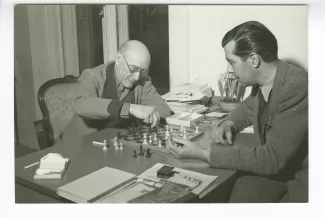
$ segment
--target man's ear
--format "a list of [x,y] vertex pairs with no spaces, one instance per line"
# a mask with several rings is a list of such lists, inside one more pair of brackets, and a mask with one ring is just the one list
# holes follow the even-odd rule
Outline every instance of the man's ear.
[[250,62],[254,68],[258,68],[260,66],[261,62],[261,58],[257,53],[253,52],[252,52],[249,57]]

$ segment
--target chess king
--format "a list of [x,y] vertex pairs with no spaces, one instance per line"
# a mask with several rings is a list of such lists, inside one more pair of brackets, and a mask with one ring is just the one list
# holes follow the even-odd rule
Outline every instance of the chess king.
[[171,113],[170,108],[157,92],[155,88],[152,84],[148,73],[150,62],[150,53],[144,44],[138,41],[132,40],[124,43],[117,52],[115,61],[109,62],[91,69],[84,70],[78,80],[74,105],[74,114],[71,121],[66,128],[60,138],[64,140],[77,138],[96,131],[109,127],[117,127],[127,123],[128,119],[132,116],[144,121],[154,127],[158,125],[161,117],[168,117]]

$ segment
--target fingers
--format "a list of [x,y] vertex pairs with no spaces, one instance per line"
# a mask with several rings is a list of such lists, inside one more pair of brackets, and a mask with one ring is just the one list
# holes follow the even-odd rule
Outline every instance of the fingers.
[[224,136],[225,132],[224,129],[220,128],[222,129],[217,129],[216,134],[217,141],[222,144],[226,144],[228,143],[224,140]]
[[181,138],[177,138],[173,137],[172,140],[176,142],[181,144],[185,145],[190,141]]
[[226,138],[226,142],[229,144],[233,144],[232,141],[232,131],[231,130],[227,130],[225,134]]
[[178,157],[179,157],[181,153],[181,149],[183,148],[178,147],[175,145],[174,144],[171,139],[171,137],[168,137],[167,141],[166,142],[166,147],[173,153]]

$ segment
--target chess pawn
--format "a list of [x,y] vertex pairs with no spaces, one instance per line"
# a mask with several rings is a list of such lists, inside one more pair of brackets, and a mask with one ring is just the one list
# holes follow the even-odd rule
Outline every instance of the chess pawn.
[[152,144],[152,136],[150,134],[149,139],[149,144]]
[[147,134],[145,133],[144,132],[143,137],[144,139],[143,144],[146,145],[148,144],[147,139]]
[[199,132],[199,126],[196,126],[196,130],[195,133],[198,134]]
[[159,142],[158,147],[162,147],[161,140],[159,140]]
[[122,142],[120,142],[119,147],[120,150],[123,150],[123,146]]
[[151,149],[149,147],[146,152],[146,157],[149,158],[151,157],[151,151],[150,153]]

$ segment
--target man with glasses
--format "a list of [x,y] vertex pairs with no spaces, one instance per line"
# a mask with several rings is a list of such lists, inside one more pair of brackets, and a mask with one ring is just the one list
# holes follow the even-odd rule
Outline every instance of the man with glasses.
[[148,71],[150,63],[150,53],[144,44],[138,41],[132,40],[123,44],[117,54],[115,62],[109,62],[91,69],[84,70],[82,74],[78,79],[78,86],[75,91],[77,95],[74,104],[74,115],[70,123],[66,128],[62,137],[64,140],[72,137],[81,136],[109,127],[117,127],[128,124],[130,116],[137,118],[154,127],[158,125],[161,117],[168,117],[171,113],[170,108],[157,92],[155,88],[152,84],[148,75]]

